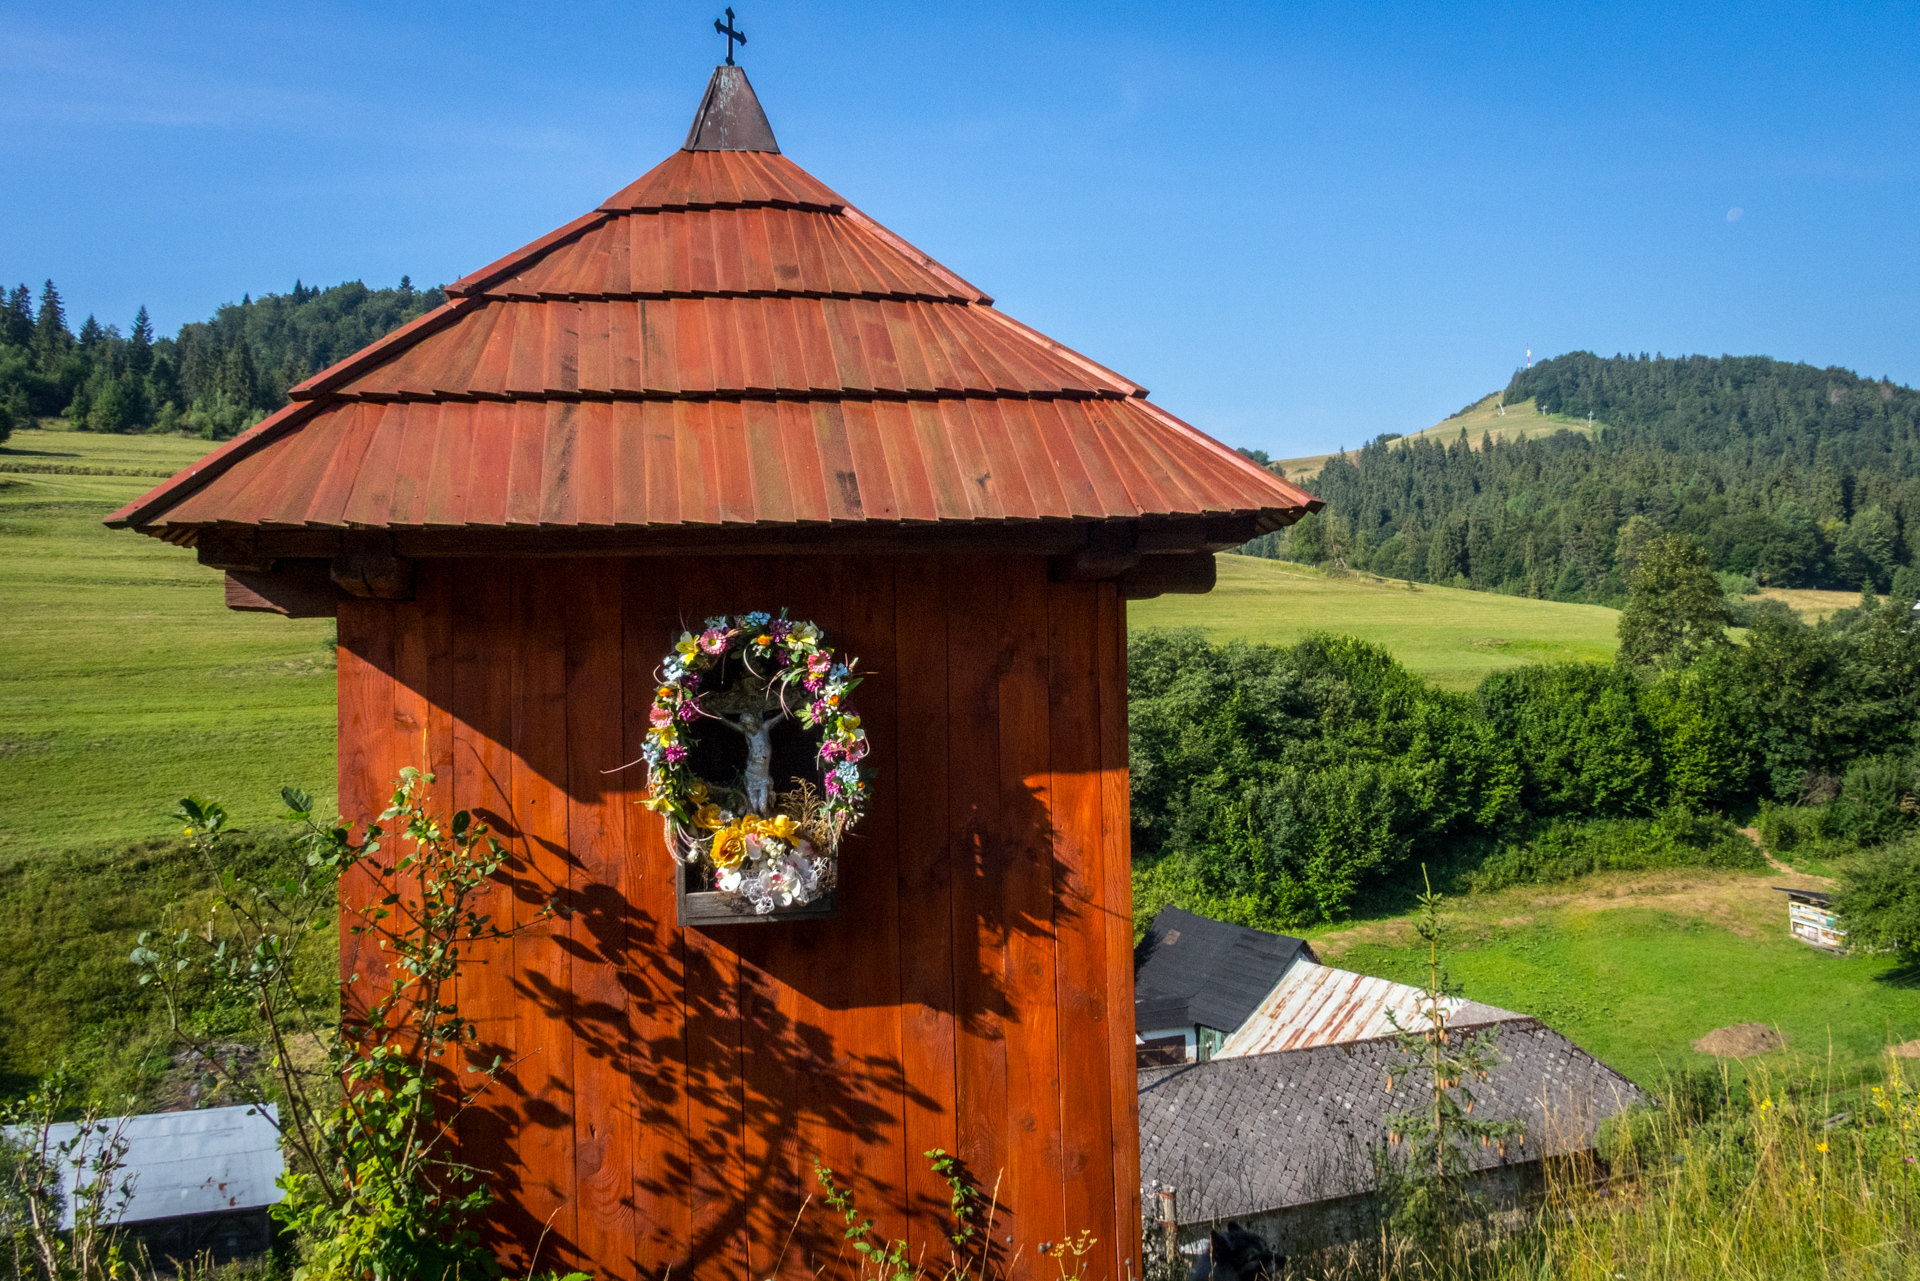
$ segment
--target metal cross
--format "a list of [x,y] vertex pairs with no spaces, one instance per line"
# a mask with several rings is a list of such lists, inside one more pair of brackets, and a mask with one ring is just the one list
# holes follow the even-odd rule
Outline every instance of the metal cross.
[[734,65],[733,46],[736,40],[743,47],[748,42],[744,32],[734,29],[735,14],[730,7],[725,10],[726,20],[724,24],[718,18],[714,22],[715,31],[728,37],[726,65],[730,66]]

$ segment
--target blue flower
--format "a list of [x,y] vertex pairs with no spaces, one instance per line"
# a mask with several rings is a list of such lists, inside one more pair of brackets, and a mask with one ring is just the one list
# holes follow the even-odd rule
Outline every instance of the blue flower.
[[743,626],[751,628],[760,627],[771,621],[771,615],[763,611],[756,611],[744,615],[741,620]]

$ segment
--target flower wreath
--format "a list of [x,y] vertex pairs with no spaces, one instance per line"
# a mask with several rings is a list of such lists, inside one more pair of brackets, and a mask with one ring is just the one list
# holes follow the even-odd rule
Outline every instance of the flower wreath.
[[[648,807],[664,816],[670,849],[678,861],[711,866],[718,891],[743,897],[758,914],[813,901],[827,894],[836,883],[839,840],[862,818],[868,796],[861,763],[868,750],[866,734],[847,696],[860,682],[852,675],[857,660],[839,661],[815,623],[788,620],[783,610],[778,619],[764,612],[709,617],[700,632],[684,631],[661,665],[643,755],[649,767]],[[822,735],[816,756],[825,777],[821,788],[796,778],[790,791],[774,793],[770,773],[770,729],[789,715]],[[688,763],[696,729],[704,718],[725,724],[748,739],[749,764],[738,786],[700,778]],[[719,683],[731,659],[741,671],[730,686]]]

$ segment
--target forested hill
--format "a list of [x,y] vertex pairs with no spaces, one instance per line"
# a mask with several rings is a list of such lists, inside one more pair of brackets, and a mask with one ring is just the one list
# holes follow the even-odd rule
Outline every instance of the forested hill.
[[36,298],[24,283],[6,294],[0,309],[0,436],[37,418],[62,417],[79,429],[101,431],[186,430],[214,440],[228,438],[286,403],[287,389],[445,301],[440,289],[416,290],[405,276],[397,288],[372,290],[358,280],[322,289],[297,282],[290,293],[265,295],[220,307],[208,321],[184,324],[175,336],[156,338],[143,306],[124,332],[89,315],[74,332],[58,288],[49,279]]
[[1324,514],[1249,547],[1254,552],[1313,562],[1333,560],[1383,575],[1572,601],[1616,602],[1625,596],[1625,570],[1640,543],[1659,531],[1685,532],[1705,545],[1716,569],[1769,585],[1891,588],[1897,572],[1907,579],[1920,549],[1920,391],[1852,373],[1754,357],[1599,357],[1580,351],[1518,371],[1503,395],[1508,407],[1532,402],[1531,413],[1593,418],[1601,427],[1590,435],[1558,429],[1550,422],[1505,438],[1382,440],[1332,459],[1307,486],[1328,502]]

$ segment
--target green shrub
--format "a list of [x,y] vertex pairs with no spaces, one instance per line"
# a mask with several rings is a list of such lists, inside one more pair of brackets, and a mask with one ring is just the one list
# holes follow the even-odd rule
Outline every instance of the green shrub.
[[1834,905],[1852,944],[1920,954],[1920,836],[1870,850],[1843,868]]
[[1763,869],[1764,858],[1727,818],[1700,815],[1672,806],[1655,819],[1604,819],[1581,822],[1559,821],[1548,824],[1526,839],[1505,844],[1464,878],[1472,892],[1486,892],[1517,884],[1559,882],[1595,872],[1693,867]]

